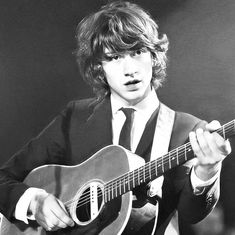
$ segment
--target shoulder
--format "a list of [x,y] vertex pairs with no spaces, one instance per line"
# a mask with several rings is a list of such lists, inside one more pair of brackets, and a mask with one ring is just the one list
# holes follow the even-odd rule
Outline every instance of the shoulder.
[[87,99],[83,99],[73,100],[68,103],[63,111],[64,112],[67,114],[72,115],[74,115],[78,113],[80,114],[84,112],[84,113],[91,112],[99,102],[96,98],[85,98]]
[[205,126],[207,123],[206,121],[199,118],[191,114],[183,112],[178,112],[177,110],[175,117],[175,126],[179,126],[181,128],[185,129],[189,131],[194,130],[200,127],[203,128],[205,128]]
[[100,99],[100,100],[96,98],[89,98],[85,99],[73,100],[68,103],[66,107],[63,111],[62,114],[71,120],[71,118],[83,120],[86,120],[89,116],[93,114],[96,109],[100,106],[102,106],[102,108],[109,105],[109,99]]
[[172,110],[171,108],[165,105],[167,108],[175,112],[174,127],[174,129],[178,129],[185,131],[190,131],[195,129],[196,128],[200,127],[204,128],[204,127],[207,123],[207,122],[191,114],[184,112]]
[[177,112],[179,111],[175,112],[175,120],[172,133],[171,144],[171,148],[174,148],[180,145],[185,143],[188,139],[189,132],[195,130],[200,127],[205,129],[205,124],[206,126],[207,122],[191,114],[183,112]]
[[73,100],[68,103],[66,108],[71,110],[73,111],[86,109],[94,105],[98,102],[96,98],[87,98],[85,99]]

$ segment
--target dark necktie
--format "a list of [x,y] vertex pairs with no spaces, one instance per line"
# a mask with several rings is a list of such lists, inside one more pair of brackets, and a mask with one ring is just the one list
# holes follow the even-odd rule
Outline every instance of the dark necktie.
[[121,108],[126,117],[126,119],[121,131],[119,139],[119,145],[120,145],[129,150],[131,150],[131,128],[132,128],[134,112],[135,110],[131,108]]

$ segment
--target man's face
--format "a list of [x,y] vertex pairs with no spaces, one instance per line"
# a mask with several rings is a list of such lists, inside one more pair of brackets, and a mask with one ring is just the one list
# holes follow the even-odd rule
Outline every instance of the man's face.
[[130,105],[134,105],[141,101],[148,95],[151,90],[152,66],[152,57],[150,52],[146,49],[142,49],[122,54],[114,54],[107,50],[105,51],[106,59],[102,62],[102,66],[108,83],[110,87],[111,92],[114,96],[118,96],[120,98],[125,102]]

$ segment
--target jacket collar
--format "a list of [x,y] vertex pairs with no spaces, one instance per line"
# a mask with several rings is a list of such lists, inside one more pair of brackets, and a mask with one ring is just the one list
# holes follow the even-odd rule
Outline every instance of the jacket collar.
[[[111,108],[110,99],[111,98],[107,97],[101,101],[97,103],[92,104],[89,106],[94,106],[93,111],[88,117],[86,122],[83,128],[83,135],[84,142],[83,147],[84,151],[82,151],[83,153],[88,154],[93,154],[99,150],[100,149],[108,145],[112,144],[112,122],[111,124],[112,117],[112,113]],[[95,134],[94,132],[95,129]]]
[[[90,106],[92,112],[88,116],[85,122],[82,126],[82,134],[81,136],[83,145],[79,147],[83,157],[90,157],[99,150],[104,147],[112,144],[112,110],[111,106],[110,97],[105,97],[102,101],[98,102],[93,102]],[[146,151],[148,151],[151,146],[153,135],[151,130],[155,130],[156,118],[158,113],[157,109],[153,114],[149,121],[140,141],[139,145],[137,147],[136,154],[145,158]],[[94,129],[96,131],[94,134]]]

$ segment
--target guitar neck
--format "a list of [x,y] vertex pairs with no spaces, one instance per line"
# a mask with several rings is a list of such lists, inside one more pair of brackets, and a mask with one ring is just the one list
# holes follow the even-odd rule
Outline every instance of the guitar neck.
[[[187,143],[179,147],[172,150],[166,154],[156,159],[146,163],[146,164],[115,179],[105,184],[104,189],[104,194],[105,202],[107,202],[130,191],[136,187],[144,183],[147,183],[153,180],[162,175],[166,172],[177,166],[181,165],[190,160],[194,158],[194,156],[191,145],[188,141]],[[225,139],[226,139],[234,135],[235,129],[235,118],[221,127],[215,131],[219,134]]]

